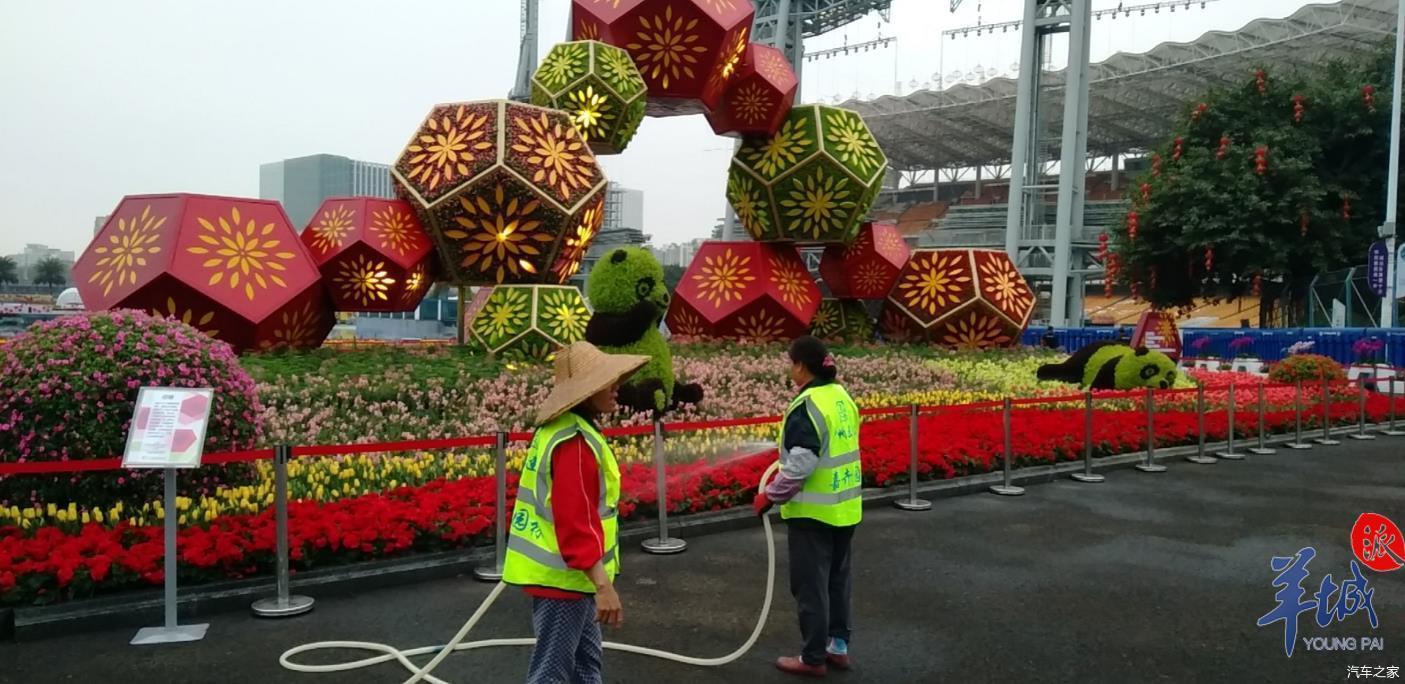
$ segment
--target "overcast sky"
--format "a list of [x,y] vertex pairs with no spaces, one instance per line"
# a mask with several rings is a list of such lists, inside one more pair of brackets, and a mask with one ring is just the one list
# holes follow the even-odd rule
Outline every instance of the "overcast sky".
[[[431,105],[441,102],[504,97],[515,79],[519,4],[508,0],[0,0],[0,254],[16,253],[28,241],[81,252],[91,238],[93,217],[109,213],[123,195],[182,191],[256,197],[259,164],[318,152],[391,163]],[[1016,33],[943,42],[936,35],[946,28],[1019,19],[1021,3],[1011,0],[967,0],[960,12],[949,14],[947,0],[895,0],[891,24],[874,15],[838,32],[806,42],[809,51],[896,34],[898,42],[888,49],[805,63],[803,100],[831,102],[834,95],[906,93],[934,82],[938,73],[1008,72],[1019,56]],[[602,159],[609,178],[645,192],[645,229],[659,244],[706,236],[724,209],[723,189],[732,140],[714,137],[702,117],[647,120],[625,154]],[[1142,52],[1165,40],[1189,41],[1207,30],[1232,30],[1259,16],[1286,16],[1305,3],[1298,0],[1221,0],[1199,9],[1140,20],[1095,23],[1094,60],[1119,50]],[[541,0],[541,53],[564,36],[569,0]],[[1094,0],[1095,9],[1115,7],[1118,0]]]

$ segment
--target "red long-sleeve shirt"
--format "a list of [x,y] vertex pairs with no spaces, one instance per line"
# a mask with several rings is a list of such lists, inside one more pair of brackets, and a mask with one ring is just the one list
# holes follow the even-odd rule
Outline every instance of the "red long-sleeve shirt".
[[[551,504],[558,547],[568,567],[585,572],[603,558],[605,539],[603,528],[598,511],[601,498],[599,467],[595,457],[584,437],[578,435],[556,446],[551,455]],[[586,599],[589,594],[539,586],[528,586],[523,589],[529,596],[556,599]]]

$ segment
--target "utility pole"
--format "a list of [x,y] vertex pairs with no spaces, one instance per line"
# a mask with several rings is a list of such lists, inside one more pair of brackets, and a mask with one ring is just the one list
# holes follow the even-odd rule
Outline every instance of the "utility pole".
[[1397,291],[1398,265],[1396,230],[1400,154],[1399,150],[1401,126],[1402,84],[1402,69],[1405,65],[1405,0],[1400,0],[1397,9],[1395,56],[1392,92],[1392,113],[1387,194],[1387,206],[1384,213],[1385,220],[1378,233],[1387,241],[1387,296],[1383,299],[1380,324],[1384,328],[1394,327],[1398,298],[1403,294]]

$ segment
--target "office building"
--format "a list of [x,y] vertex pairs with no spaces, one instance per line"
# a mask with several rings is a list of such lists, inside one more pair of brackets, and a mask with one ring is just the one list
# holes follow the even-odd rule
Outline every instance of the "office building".
[[322,203],[329,197],[347,196],[394,197],[389,165],[355,160],[335,155],[319,154],[260,165],[260,198],[280,201],[295,229],[300,232],[307,226]]
[[32,283],[34,275],[33,271],[35,266],[42,261],[49,258],[56,258],[70,268],[75,263],[75,252],[71,250],[62,250],[35,243],[25,244],[23,251],[8,256],[15,262],[18,276],[21,283],[26,284]]
[[96,216],[94,220],[93,236],[96,237],[104,225],[107,221],[109,217],[108,215]]
[[583,287],[586,278],[600,257],[614,248],[624,246],[644,246],[650,239],[643,231],[643,192],[626,188],[612,181],[607,189],[601,232],[597,235],[583,259],[581,269],[573,281]]

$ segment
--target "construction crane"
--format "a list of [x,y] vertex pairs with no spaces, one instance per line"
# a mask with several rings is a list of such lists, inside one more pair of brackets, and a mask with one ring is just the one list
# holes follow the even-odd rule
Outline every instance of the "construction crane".
[[509,94],[509,99],[520,102],[529,102],[531,97],[531,79],[537,67],[538,46],[537,42],[538,26],[538,13],[539,0],[521,0],[520,39],[519,59],[515,84]]

